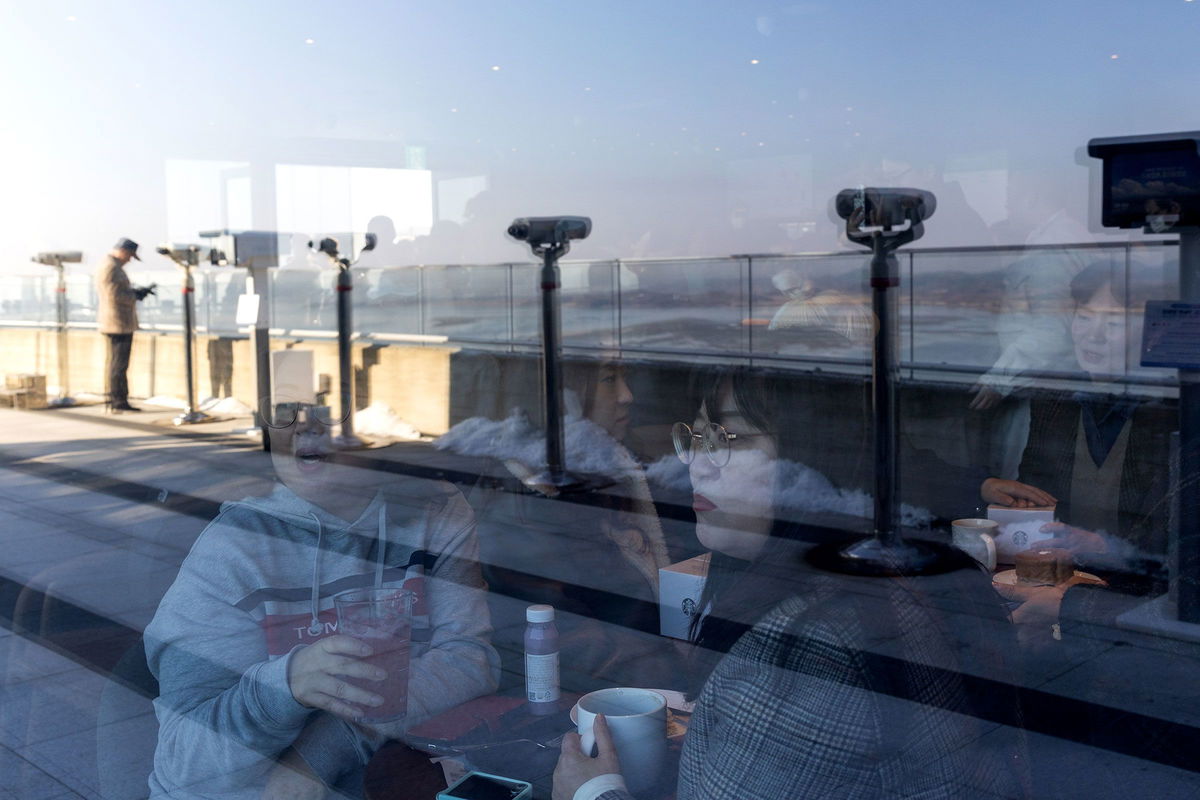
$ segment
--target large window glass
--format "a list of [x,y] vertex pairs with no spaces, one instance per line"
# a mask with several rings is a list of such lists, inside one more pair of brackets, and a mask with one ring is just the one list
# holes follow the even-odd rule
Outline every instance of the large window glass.
[[749,798],[1179,798],[1200,796],[1200,434],[1195,379],[1200,361],[1200,134],[1192,109],[1200,2],[910,3],[759,2],[439,3],[65,3],[9,4],[1,32],[4,267],[0,289],[0,795],[24,798]]

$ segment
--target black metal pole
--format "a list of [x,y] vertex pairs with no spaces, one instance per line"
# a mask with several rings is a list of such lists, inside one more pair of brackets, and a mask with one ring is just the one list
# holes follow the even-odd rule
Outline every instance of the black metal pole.
[[339,262],[336,285],[338,330],[339,390],[342,415],[341,432],[336,442],[342,448],[364,447],[365,443],[356,436],[353,428],[354,402],[353,369],[351,358],[352,312],[351,300],[352,282],[349,264]]
[[552,483],[558,486],[565,481],[564,444],[562,412],[562,389],[560,341],[561,329],[558,290],[560,286],[559,269],[557,265],[558,254],[555,248],[546,248],[543,254],[543,265],[540,276],[540,285],[542,300],[542,314],[541,318],[543,353],[544,416],[545,420],[547,472]]
[[873,310],[876,322],[872,360],[872,400],[874,427],[875,488],[874,495],[874,533],[880,544],[893,545],[899,542],[898,499],[899,495],[897,392],[898,374],[895,350],[896,342],[893,329],[896,323],[896,292],[891,291],[899,286],[897,260],[887,248],[884,236],[875,232],[873,239],[873,253],[870,265],[870,281]]
[[272,412],[270,406],[272,402],[270,366],[270,335],[269,328],[271,316],[272,293],[267,268],[262,266],[250,266],[249,271],[250,279],[247,289],[257,295],[259,299],[256,322],[252,335],[252,343],[254,351],[256,382],[256,407],[255,412],[256,424],[260,431],[263,450],[269,452],[271,448],[264,415]]
[[[1178,574],[1175,578],[1177,590],[1179,621],[1200,624],[1200,370],[1179,370],[1180,396],[1179,512],[1177,552]],[[1179,261],[1180,296],[1184,303],[1200,303],[1200,230],[1193,229],[1181,232]]]
[[194,297],[195,287],[191,261],[186,263],[178,262],[185,272],[181,294],[183,309],[185,367],[186,393],[186,407],[183,413],[172,421],[177,425],[191,424],[210,420],[208,415],[196,409],[195,395],[194,332],[195,314]]
[[187,387],[187,414],[195,411],[194,368],[194,281],[190,266],[185,269],[185,276],[183,289],[185,356],[185,363]]
[[58,353],[59,389],[59,397],[51,405],[64,406],[73,404],[69,388],[69,354],[67,293],[65,278],[65,269],[60,260],[56,265],[57,276],[56,295],[56,311],[58,327],[57,344]]

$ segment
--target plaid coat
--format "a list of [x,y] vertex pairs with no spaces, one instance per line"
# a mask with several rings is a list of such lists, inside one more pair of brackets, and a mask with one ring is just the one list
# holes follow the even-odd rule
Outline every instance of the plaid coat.
[[[810,574],[811,589],[782,602],[743,636],[714,670],[698,699],[681,758],[677,800],[724,798],[775,800],[797,798],[957,798],[994,792],[1000,796],[1019,796],[1027,790],[1021,732],[997,726],[972,715],[973,703],[961,678],[964,673],[1004,680],[1008,626],[985,593],[962,593],[960,577],[954,575],[891,581]],[[630,800],[625,792],[609,791],[599,800]]]

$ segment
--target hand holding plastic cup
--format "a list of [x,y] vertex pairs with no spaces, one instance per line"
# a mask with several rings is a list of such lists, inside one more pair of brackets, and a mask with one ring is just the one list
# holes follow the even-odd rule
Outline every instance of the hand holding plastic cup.
[[412,592],[395,588],[375,589],[353,589],[335,595],[334,602],[337,614],[339,633],[356,638],[370,646],[373,654],[361,660],[383,670],[387,675],[381,683],[366,684],[347,678],[348,682],[383,696],[384,702],[379,706],[367,711],[361,719],[370,723],[392,722],[406,717],[407,705],[412,609],[415,596]]

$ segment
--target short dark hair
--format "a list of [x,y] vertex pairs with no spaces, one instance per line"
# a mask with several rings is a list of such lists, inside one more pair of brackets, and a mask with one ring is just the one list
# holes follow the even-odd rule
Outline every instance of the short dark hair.
[[1074,276],[1070,284],[1070,294],[1076,306],[1085,305],[1095,294],[1106,286],[1110,288],[1114,298],[1121,307],[1138,310],[1155,294],[1167,295],[1168,288],[1132,271],[1127,274],[1125,267],[1117,262],[1098,261],[1090,264]]
[[1109,262],[1093,262],[1075,275],[1070,284],[1070,290],[1072,298],[1077,306],[1086,304],[1095,294],[1107,285],[1111,288],[1114,297],[1121,305],[1125,305],[1125,283],[1119,267]]

